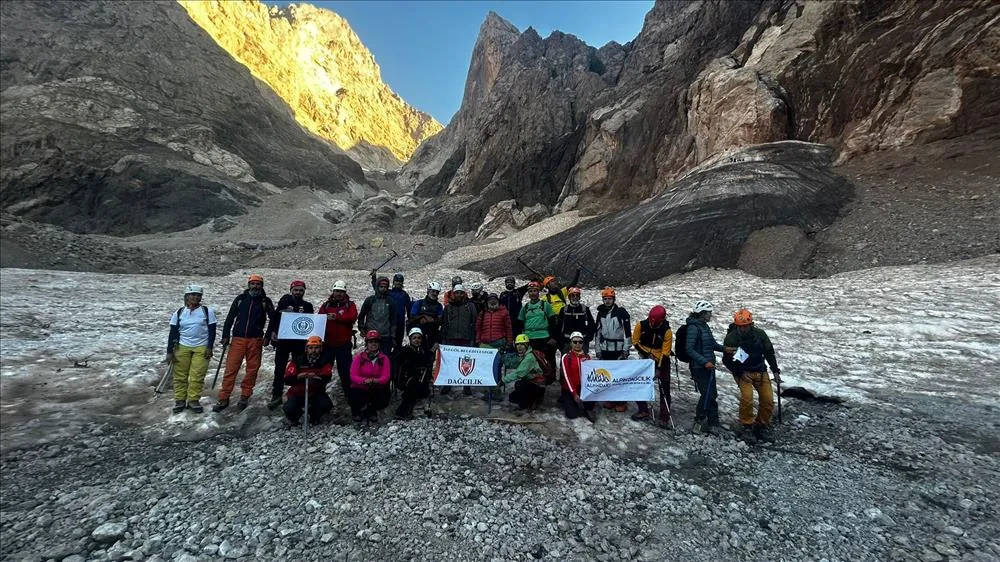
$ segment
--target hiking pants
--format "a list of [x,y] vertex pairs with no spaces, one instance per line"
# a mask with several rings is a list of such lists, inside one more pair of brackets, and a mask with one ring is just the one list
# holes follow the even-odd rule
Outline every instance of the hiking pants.
[[[333,406],[332,402],[325,391],[309,395],[309,424],[316,424],[323,415],[332,410]],[[283,410],[288,420],[294,423],[298,422],[304,413],[305,401],[305,395],[290,397],[283,406]]]
[[[774,407],[774,401],[771,383],[767,371],[763,372],[744,372],[742,376],[738,381],[740,391],[739,410],[740,424],[749,425],[753,424],[767,426],[771,424],[772,414]],[[759,401],[758,413],[755,419],[753,409],[753,397],[754,389],[758,391]]]
[[535,407],[541,403],[545,392],[545,388],[533,382],[524,379],[520,379],[515,382],[514,389],[510,394],[509,401],[524,409]]
[[[549,338],[537,338],[529,340],[529,344],[532,350],[543,351],[546,358],[553,370],[557,369],[556,356],[556,347],[548,344]],[[546,379],[546,385],[551,384],[554,380],[550,380]]]
[[262,358],[263,338],[251,338],[233,337],[229,344],[224,376],[221,388],[218,394],[218,400],[228,400],[234,389],[237,375],[242,364],[246,359],[246,373],[241,384],[241,398],[249,398],[253,392]]
[[352,345],[349,343],[341,345],[331,345],[325,347],[325,352],[330,354],[336,364],[337,373],[345,399],[349,400],[350,376],[350,369],[352,361]]
[[571,419],[575,419],[581,416],[586,412],[593,411],[596,405],[596,402],[582,402],[582,406],[575,401],[573,393],[566,389],[562,389],[561,395],[558,400],[559,404],[563,407],[566,418]]
[[715,369],[709,370],[692,366],[690,370],[699,392],[700,396],[696,409],[695,422],[703,422],[707,421],[710,425],[718,425],[719,423]]
[[401,382],[400,387],[402,391],[402,397],[401,402],[396,411],[396,415],[405,416],[412,415],[415,406],[419,399],[428,397],[430,393],[430,386],[429,381],[422,381],[417,377],[411,377],[406,380]]
[[[670,391],[671,375],[669,357],[664,357],[661,362],[661,366],[657,370],[656,375],[660,392],[659,405],[659,419],[662,421],[669,421],[670,417],[671,396]],[[637,402],[639,412],[649,412],[648,403],[644,402]]]
[[279,341],[275,349],[274,376],[272,388],[272,398],[279,398],[283,395],[284,385],[284,375],[289,359],[294,355],[304,353],[304,341],[293,341]]
[[388,385],[373,385],[369,388],[350,388],[350,406],[354,417],[362,416],[367,418],[376,417],[378,411],[387,407],[390,401],[390,393]]
[[190,347],[178,344],[174,351],[176,362],[174,366],[173,379],[174,399],[178,401],[196,402],[200,399],[209,364],[209,360],[204,357],[207,346]]
[[384,354],[388,357],[392,356],[393,347],[395,342],[395,339],[393,335],[389,335],[387,336],[381,336],[380,341],[380,352]]

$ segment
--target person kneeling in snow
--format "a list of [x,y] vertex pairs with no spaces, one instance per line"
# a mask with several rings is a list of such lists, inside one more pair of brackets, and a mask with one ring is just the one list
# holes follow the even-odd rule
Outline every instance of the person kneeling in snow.
[[323,353],[323,340],[317,336],[310,336],[306,342],[304,353],[293,356],[285,371],[284,382],[287,387],[287,400],[283,406],[283,410],[288,420],[294,424],[298,424],[304,412],[306,403],[306,394],[308,391],[308,419],[310,424],[316,424],[322,416],[332,410],[333,405],[325,389],[332,378],[333,362],[329,355]]
[[353,420],[357,426],[363,421],[378,423],[378,411],[388,406],[390,399],[389,385],[391,372],[389,357],[379,351],[383,338],[377,330],[369,330],[365,336],[365,348],[354,357],[350,370],[351,388],[349,394]]
[[570,334],[569,338],[570,344],[570,350],[562,356],[562,393],[559,400],[568,419],[574,419],[583,414],[592,422],[596,422],[596,416],[594,412],[595,402],[584,402],[580,399],[582,363],[590,359],[590,355],[584,352],[585,339],[583,334],[577,331]]
[[429,396],[431,376],[434,362],[434,352],[423,345],[423,334],[421,328],[414,327],[409,330],[409,344],[397,351],[394,363],[397,370],[396,377],[397,385],[402,391],[402,400],[395,414],[397,419],[412,419],[414,407],[418,400]]
[[508,372],[501,381],[505,384],[514,383],[514,388],[509,397],[510,402],[518,405],[519,409],[532,411],[543,401],[546,383],[543,370],[536,359],[534,354],[530,349],[530,341],[527,335],[521,334],[515,338],[515,348],[518,354],[519,364],[514,370]]
[[[724,340],[723,364],[733,373],[740,390],[739,415],[743,436],[749,436],[766,441],[771,441],[770,427],[774,404],[773,394],[765,363],[769,365],[776,381],[781,382],[780,375],[773,346],[765,331],[754,325],[751,312],[746,309],[740,309],[734,315],[734,320]],[[753,408],[753,394],[755,388],[759,398],[759,408],[755,418]]]

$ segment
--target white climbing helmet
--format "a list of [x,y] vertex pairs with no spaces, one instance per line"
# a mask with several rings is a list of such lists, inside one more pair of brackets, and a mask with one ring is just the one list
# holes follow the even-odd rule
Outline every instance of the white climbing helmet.
[[423,334],[422,330],[418,327],[414,327],[410,329],[408,333],[408,337],[412,337],[414,335],[419,335],[423,336]]
[[712,312],[714,307],[712,303],[708,301],[697,301],[691,311],[695,313],[708,312]]
[[474,291],[479,291],[483,290],[484,286],[481,282],[473,282],[471,285],[471,290]]
[[345,291],[347,290],[347,286],[345,281],[343,280],[336,280],[333,286],[333,290],[338,290]]
[[431,281],[433,282],[429,282],[428,286],[428,290],[430,290],[440,292],[441,290],[441,285],[437,282]]
[[196,294],[201,295],[203,294],[203,290],[202,286],[193,283],[186,285],[185,290],[185,295],[190,294]]
[[570,338],[570,341],[577,339],[585,340],[585,339],[584,335],[580,332],[579,331],[575,331],[570,334],[569,340]]

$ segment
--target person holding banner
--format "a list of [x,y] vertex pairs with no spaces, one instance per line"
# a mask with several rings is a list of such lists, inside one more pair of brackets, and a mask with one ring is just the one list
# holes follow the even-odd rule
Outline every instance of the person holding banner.
[[[283,379],[288,388],[288,399],[283,408],[286,418],[294,425],[299,425],[303,412],[308,416],[309,425],[317,424],[323,415],[332,410],[333,405],[325,390],[332,377],[333,366],[331,357],[323,352],[323,340],[317,336],[310,336],[304,346],[304,352],[296,354],[287,365]],[[304,411],[307,402],[308,412]],[[306,399],[306,392],[308,392],[308,403]]]
[[365,335],[365,348],[355,356],[351,366],[350,377],[351,386],[349,395],[353,421],[359,426],[363,422],[378,423],[378,411],[387,407],[390,401],[390,392],[389,385],[391,373],[390,359],[380,349],[384,338],[378,331],[370,330]]
[[314,314],[313,304],[304,300],[306,285],[304,281],[295,280],[290,283],[289,293],[280,298],[274,314],[269,324],[269,338],[275,349],[275,362],[271,401],[268,405],[268,409],[275,409],[281,405],[284,388],[285,373],[290,357],[303,353],[305,349],[305,340],[279,340],[278,335],[280,330],[281,312],[292,312]]
[[203,408],[199,402],[203,388],[204,381],[213,352],[217,323],[215,311],[201,304],[203,289],[200,285],[190,284],[185,288],[184,305],[170,317],[166,361],[173,365],[173,386],[175,399],[174,414],[182,413],[186,407],[195,413],[203,413]]
[[707,433],[711,433],[713,427],[720,427],[717,399],[717,389],[715,373],[716,352],[724,351],[723,346],[716,341],[708,324],[711,320],[713,308],[712,303],[707,301],[697,301],[686,321],[686,352],[691,359],[689,363],[690,372],[697,386],[700,396],[696,409],[694,430]]
[[419,327],[412,327],[409,332],[409,345],[402,348],[397,352],[395,364],[397,385],[402,391],[402,400],[395,413],[396,419],[405,420],[412,420],[414,407],[419,399],[428,397],[430,392],[431,373],[433,369],[434,355],[423,343],[423,333]]
[[[476,309],[474,304],[466,298],[466,293],[462,284],[456,284],[452,290],[450,300],[445,304],[441,332],[441,339],[443,344],[456,346],[471,347],[476,337]],[[467,386],[463,390],[465,395],[472,395],[472,388]],[[450,394],[451,387],[442,388],[442,394]]]
[[546,383],[543,370],[536,359],[533,352],[529,352],[530,348],[530,341],[528,335],[522,334],[515,337],[515,349],[518,355],[518,364],[516,368],[510,371],[503,377],[502,382],[506,384],[514,383],[514,390],[510,393],[509,401],[517,405],[519,409],[531,412],[541,403],[544,397]]
[[255,385],[262,358],[262,348],[270,343],[266,335],[265,325],[274,313],[274,305],[264,292],[264,278],[258,274],[251,274],[248,278],[248,288],[235,298],[226,317],[223,329],[222,342],[224,347],[229,347],[229,354],[226,361],[224,378],[212,412],[221,412],[229,406],[239,370],[245,359],[246,363],[246,373],[241,384],[241,396],[237,406],[241,411],[247,408]]
[[[671,403],[670,386],[670,363],[669,359],[672,348],[673,334],[669,323],[666,319],[667,311],[662,305],[656,305],[650,309],[647,319],[636,324],[633,332],[632,339],[639,356],[644,359],[651,359],[655,361],[660,394],[659,422],[668,425],[671,421],[670,407]],[[630,418],[635,421],[644,421],[650,418],[648,403],[644,402],[638,402],[638,412]]]
[[[628,358],[632,344],[631,338],[632,330],[629,312],[616,304],[616,290],[611,287],[607,287],[601,291],[602,304],[598,306],[595,333],[595,345],[597,352],[597,358],[601,360],[623,360]],[[607,402],[605,407],[614,409],[619,412],[624,412],[628,409],[626,402]]]
[[580,332],[574,332],[569,336],[570,350],[562,356],[562,391],[559,400],[568,419],[574,419],[584,415],[593,423],[597,421],[594,409],[597,402],[583,402],[580,397],[581,383],[582,363],[592,358],[584,349],[586,341],[584,335]]
[[324,339],[324,350],[331,359],[335,361],[342,390],[346,399],[348,398],[350,383],[350,372],[352,360],[354,324],[358,316],[358,310],[354,302],[349,299],[346,282],[342,280],[336,280],[331,293],[326,302],[320,306],[319,314],[325,314],[327,318]]
[[[767,371],[768,365],[776,381],[781,382],[780,375],[773,346],[766,332],[754,325],[752,313],[744,308],[735,312],[733,324],[725,337],[723,363],[732,373],[740,389],[739,417],[742,428],[742,435],[765,441],[774,441],[770,431],[774,402],[773,393]],[[754,417],[753,396],[755,388],[757,392],[759,405],[757,415]]]

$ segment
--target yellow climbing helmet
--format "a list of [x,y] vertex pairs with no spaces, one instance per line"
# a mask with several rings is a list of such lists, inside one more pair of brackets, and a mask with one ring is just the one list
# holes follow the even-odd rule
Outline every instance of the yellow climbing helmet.
[[516,336],[515,340],[515,344],[528,344],[531,342],[526,334],[520,334]]

